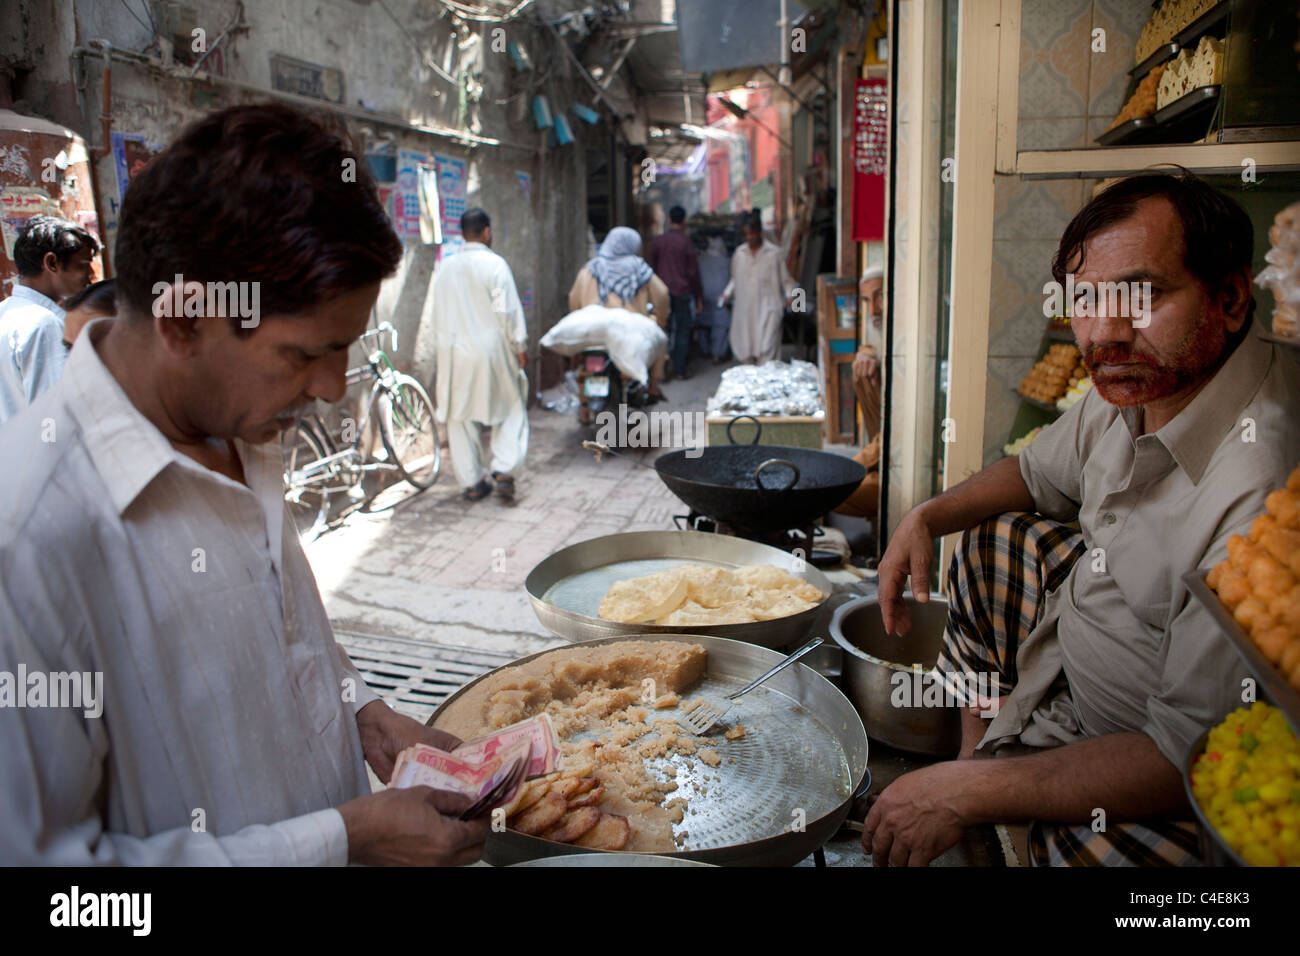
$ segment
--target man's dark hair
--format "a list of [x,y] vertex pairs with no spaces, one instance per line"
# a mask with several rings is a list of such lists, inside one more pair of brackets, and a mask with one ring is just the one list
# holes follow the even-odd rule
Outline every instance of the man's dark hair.
[[472,240],[480,237],[491,224],[490,218],[487,212],[479,207],[469,207],[461,216],[461,230],[463,238],[467,240]]
[[87,308],[95,312],[113,316],[116,312],[116,279],[105,279],[91,284],[64,299],[60,305],[66,313],[81,307]]
[[[281,104],[236,106],[210,115],[189,126],[133,178],[122,206],[116,243],[117,277],[123,305],[140,314],[151,315],[154,283],[173,281],[176,275],[201,282],[259,282],[260,309],[263,315],[301,314],[334,295],[376,283],[395,272],[403,251],[381,203],[367,163],[338,136],[303,113]],[[252,334],[236,316],[229,319],[238,334]]]
[[742,219],[742,230],[757,229],[761,234],[762,230],[762,223],[761,214],[758,210],[754,210],[745,214]]
[[[1052,264],[1053,278],[1064,285],[1067,272],[1079,273],[1083,268],[1083,248],[1087,240],[1100,230],[1131,217],[1141,201],[1161,196],[1171,203],[1181,220],[1185,267],[1213,294],[1220,292],[1232,276],[1252,267],[1254,229],[1246,213],[1233,199],[1189,173],[1152,172],[1135,175],[1112,184],[1088,202],[1074,217],[1064,231]],[[1248,304],[1247,319],[1240,331],[1228,338],[1232,347],[1249,333],[1255,309],[1253,293]],[[1080,260],[1070,268],[1076,255]]]
[[13,253],[14,262],[21,276],[34,276],[42,273],[44,259],[47,253],[54,253],[61,267],[65,267],[70,259],[84,248],[89,247],[93,253],[99,251],[99,243],[88,231],[74,222],[58,217],[46,215],[39,215],[29,219],[15,239]]
[[669,221],[674,224],[679,224],[684,222],[686,217],[686,212],[684,208],[679,205],[674,205],[669,211]]

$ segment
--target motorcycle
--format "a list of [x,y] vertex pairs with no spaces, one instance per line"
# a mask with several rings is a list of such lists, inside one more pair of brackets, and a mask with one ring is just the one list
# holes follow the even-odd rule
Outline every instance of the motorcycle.
[[[580,423],[585,426],[596,426],[598,414],[607,409],[616,412],[619,406],[625,404],[631,407],[644,407],[650,404],[650,396],[646,383],[627,381],[607,352],[602,349],[588,349],[574,357],[576,380],[579,400],[578,417]],[[645,311],[653,317],[653,304],[647,303]]]

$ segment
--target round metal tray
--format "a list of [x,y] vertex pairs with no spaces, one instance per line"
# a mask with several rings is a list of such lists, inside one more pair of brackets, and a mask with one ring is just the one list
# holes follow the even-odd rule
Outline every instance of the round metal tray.
[[[673,795],[687,798],[684,818],[674,831],[687,833],[684,850],[669,856],[731,865],[793,865],[833,837],[848,813],[853,797],[869,785],[867,736],[860,717],[848,699],[824,677],[797,662],[736,702],[726,720],[747,727],[746,737],[717,747],[723,761],[716,769],[676,755],[649,762],[651,766],[674,776],[680,787]],[[678,640],[700,644],[708,652],[707,676],[686,692],[685,697],[718,696],[738,689],[783,659],[784,655],[747,643],[704,635],[638,635],[603,639],[599,642]],[[498,866],[538,857],[590,852],[580,848],[508,831],[489,834],[483,859]],[[483,675],[461,688],[440,705],[429,720],[431,727],[453,710],[459,697],[489,675]],[[570,648],[554,648],[505,666],[567,652]],[[675,719],[677,710],[663,710],[655,715]]]
[[[524,585],[539,621],[554,634],[571,641],[585,641],[635,634],[701,634],[737,640],[770,648],[784,648],[804,638],[823,603],[832,591],[830,582],[821,571],[789,552],[733,536],[689,531],[625,532],[596,538],[564,548],[540,562],[528,575]],[[769,564],[784,568],[820,588],[823,598],[817,605],[797,614],[773,620],[744,624],[680,627],[607,621],[598,616],[598,605],[613,582],[661,571],[685,563],[696,563],[731,568],[754,564]]]

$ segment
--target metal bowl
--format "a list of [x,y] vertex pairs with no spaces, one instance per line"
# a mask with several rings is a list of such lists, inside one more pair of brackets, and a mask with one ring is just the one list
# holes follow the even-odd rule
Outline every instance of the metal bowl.
[[[576,642],[640,634],[688,635],[700,634],[731,639],[774,649],[792,646],[803,639],[832,589],[824,573],[790,552],[738,537],[694,531],[651,531],[614,534],[582,541],[556,552],[537,564],[525,579],[525,588],[540,623],[557,636]],[[599,602],[614,581],[653,573],[686,562],[733,568],[755,564],[768,564],[778,566],[810,582],[823,593],[818,605],[788,617],[743,624],[674,627],[661,625],[607,621],[598,616]]]
[[[912,628],[904,638],[886,635],[877,596],[858,598],[837,608],[830,624],[831,635],[844,652],[842,678],[847,694],[860,713],[869,736],[892,747],[909,752],[946,757],[957,754],[961,740],[960,711],[955,707],[923,706],[926,692],[943,694],[931,672],[941,650],[947,619],[946,598],[935,592],[925,604],[918,603],[909,595],[904,595],[911,613]],[[901,655],[907,663],[896,661]]]
[[1192,790],[1191,771],[1198,757],[1205,751],[1210,731],[1206,730],[1191,746],[1183,768],[1183,780],[1186,796],[1196,816],[1198,826],[1199,848],[1202,861],[1211,866],[1228,867],[1235,866],[1242,867],[1249,866],[1219,835],[1202,810]]

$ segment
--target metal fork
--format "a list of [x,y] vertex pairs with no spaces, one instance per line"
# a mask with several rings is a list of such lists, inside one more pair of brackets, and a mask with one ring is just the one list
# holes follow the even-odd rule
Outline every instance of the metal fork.
[[688,713],[679,714],[678,719],[679,724],[696,736],[702,735],[712,728],[730,709],[734,701],[765,682],[776,674],[824,643],[823,637],[815,637],[802,646],[761,676],[739,690],[726,696],[722,701],[703,699]]

